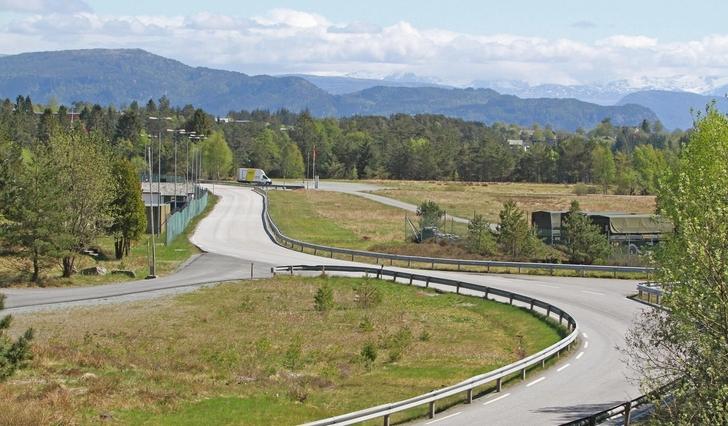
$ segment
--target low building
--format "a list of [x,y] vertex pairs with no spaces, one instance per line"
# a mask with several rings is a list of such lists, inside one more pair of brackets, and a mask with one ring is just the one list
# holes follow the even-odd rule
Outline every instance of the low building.
[[[644,245],[651,245],[657,243],[673,232],[673,224],[668,220],[658,215],[650,214],[642,214],[619,212],[583,212],[593,224],[597,225],[601,232],[608,237],[609,241],[615,244],[625,244],[632,250]],[[534,211],[531,216],[532,226],[537,236],[549,245],[561,242],[563,224],[569,213],[565,211]]]

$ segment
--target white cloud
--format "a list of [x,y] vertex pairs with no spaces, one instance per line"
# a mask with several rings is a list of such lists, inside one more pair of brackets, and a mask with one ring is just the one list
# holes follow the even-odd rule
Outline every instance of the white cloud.
[[[728,76],[728,35],[715,35],[696,40],[666,43],[644,35],[616,35],[590,43],[567,39],[551,39],[510,34],[491,34],[479,35],[434,29],[418,28],[404,21],[382,28],[362,22],[334,23],[320,15],[287,9],[275,9],[263,15],[249,18],[207,13],[184,16],[106,16],[84,11],[68,14],[58,13],[40,13],[16,18],[0,28],[0,53],[17,53],[21,51],[109,47],[141,48],[194,65],[209,66],[251,73],[314,73],[330,75],[359,74],[380,76],[408,72],[435,77],[452,84],[464,84],[473,80],[502,79],[519,79],[534,83],[584,83],[621,79],[636,81],[646,78],[667,78],[671,76]],[[50,3],[51,0],[26,0],[23,4]],[[0,0],[2,7],[21,2]],[[54,4],[74,2],[57,0]]]
[[81,0],[0,0],[0,12],[8,12],[29,13],[46,14],[55,13],[70,14],[80,12],[91,12],[91,7],[85,1]]

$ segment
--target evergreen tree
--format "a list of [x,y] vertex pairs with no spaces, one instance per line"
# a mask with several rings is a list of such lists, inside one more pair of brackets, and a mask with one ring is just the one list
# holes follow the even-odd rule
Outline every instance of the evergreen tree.
[[[17,369],[22,368],[31,356],[30,349],[30,343],[34,335],[33,328],[29,329],[13,342],[5,333],[12,323],[12,317],[8,315],[0,318],[0,383],[11,376]],[[5,295],[0,294],[0,311],[4,310],[4,305]]]
[[503,251],[508,255],[515,258],[532,255],[535,248],[535,238],[530,230],[527,219],[523,211],[519,209],[514,201],[508,200],[504,204],[502,209],[499,214],[500,223],[498,227],[498,231],[497,240]]
[[568,214],[564,220],[562,231],[562,240],[565,246],[570,262],[581,264],[590,264],[599,259],[604,259],[610,255],[611,249],[606,235],[602,234],[597,226],[591,223],[590,219],[584,214],[583,214],[577,201],[572,201]]
[[467,241],[469,251],[475,253],[482,255],[493,254],[495,246],[490,228],[490,224],[486,221],[483,215],[477,214],[470,221],[468,224],[468,234]]

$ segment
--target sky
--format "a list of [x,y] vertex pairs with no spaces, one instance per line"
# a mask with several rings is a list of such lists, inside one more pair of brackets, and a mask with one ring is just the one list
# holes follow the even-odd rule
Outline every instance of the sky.
[[479,80],[521,80],[529,83],[586,84],[625,80],[635,85],[656,81],[698,91],[717,81],[728,81],[728,1],[706,0],[693,4],[672,0],[593,0],[427,1],[373,0],[354,2],[328,0],[314,1],[215,1],[165,0],[141,2],[109,0],[0,0],[0,54],[12,54],[31,51],[89,48],[140,48],[196,66],[206,66],[254,74],[309,73],[323,75],[350,75],[376,78],[410,73],[447,84],[466,85]]

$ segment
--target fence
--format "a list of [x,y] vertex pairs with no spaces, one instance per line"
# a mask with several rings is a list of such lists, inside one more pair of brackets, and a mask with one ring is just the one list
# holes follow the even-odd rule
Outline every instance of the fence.
[[166,225],[166,245],[169,245],[178,235],[182,234],[189,223],[193,218],[202,212],[206,208],[208,201],[208,191],[203,191],[202,196],[189,202],[185,208],[172,214],[167,220]]
[[504,381],[509,378],[520,376],[521,380],[525,380],[527,371],[531,368],[544,367],[547,360],[554,357],[559,357],[561,352],[567,350],[576,339],[579,333],[578,326],[574,318],[562,309],[543,301],[508,291],[463,281],[374,267],[327,265],[310,266],[306,265],[284,266],[272,268],[272,272],[292,274],[297,271],[339,272],[364,274],[380,279],[391,278],[392,282],[428,288],[433,285],[452,287],[458,295],[464,290],[470,290],[470,295],[523,307],[542,314],[565,325],[569,332],[568,336],[548,348],[520,360],[487,373],[472,377],[454,385],[443,388],[415,397],[309,423],[305,426],[346,425],[359,423],[382,417],[384,426],[390,426],[390,416],[419,406],[428,405],[428,417],[433,418],[436,412],[436,405],[439,400],[462,394],[466,403],[472,403],[475,388],[493,384],[496,391],[500,392]]
[[528,262],[512,262],[481,260],[454,259],[401,255],[340,248],[310,243],[291,238],[283,234],[269,216],[268,199],[266,192],[256,187],[254,191],[261,195],[264,201],[263,220],[266,231],[273,240],[279,245],[296,250],[303,251],[308,248],[315,255],[328,254],[331,259],[335,253],[349,257],[353,261],[355,257],[370,259],[379,264],[380,260],[389,260],[392,266],[394,261],[406,262],[408,268],[415,264],[429,264],[433,270],[436,265],[455,265],[459,271],[464,266],[484,268],[489,273],[491,268],[514,269],[519,273],[523,270],[535,270],[548,271],[552,276],[556,270],[567,270],[574,271],[582,275],[587,271],[609,273],[616,277],[618,273],[636,273],[648,275],[653,272],[654,268],[619,266],[567,264]]

